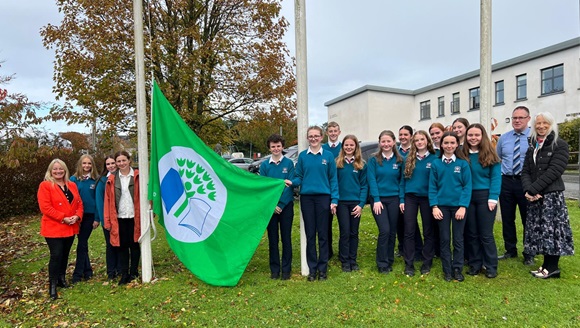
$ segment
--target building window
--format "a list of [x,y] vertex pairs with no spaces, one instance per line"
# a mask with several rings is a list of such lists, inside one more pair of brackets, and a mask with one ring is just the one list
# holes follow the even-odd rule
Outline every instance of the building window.
[[419,103],[421,104],[420,105],[420,119],[422,120],[426,119],[430,119],[430,100]]
[[495,82],[495,103],[496,105],[500,105],[504,104],[504,82],[503,80],[501,81]]
[[441,117],[445,115],[444,109],[445,111],[445,106],[444,96],[440,96],[442,97],[438,97],[438,117]]
[[470,110],[475,110],[480,108],[480,88],[478,87],[469,90],[470,98],[469,97],[470,101],[469,103],[470,105]]
[[460,95],[459,93],[455,93],[452,95],[453,99],[451,103],[451,113],[453,114],[460,113]]
[[564,87],[563,70],[564,69],[563,64],[544,69],[541,71],[542,81],[542,95],[545,95],[564,91]]
[[527,76],[528,75],[524,74],[516,77],[517,85],[517,91],[516,100],[522,100],[527,98]]

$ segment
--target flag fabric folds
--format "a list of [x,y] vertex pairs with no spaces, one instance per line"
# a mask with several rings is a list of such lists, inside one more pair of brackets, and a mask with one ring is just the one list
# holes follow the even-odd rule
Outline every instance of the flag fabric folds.
[[152,97],[152,133],[150,168],[149,197],[153,204],[153,210],[159,217],[160,224],[165,228],[167,240],[171,248],[186,267],[199,278],[209,284],[219,286],[235,286],[239,281],[258,245],[273,213],[284,187],[283,180],[262,177],[244,171],[227,162],[205,144],[184,122],[154,82]]

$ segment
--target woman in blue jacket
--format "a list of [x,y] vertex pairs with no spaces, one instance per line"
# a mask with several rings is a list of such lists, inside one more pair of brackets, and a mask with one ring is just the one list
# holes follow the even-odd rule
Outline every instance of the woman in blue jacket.
[[84,212],[78,236],[76,264],[73,274],[72,284],[92,278],[93,272],[90,262],[88,251],[88,240],[92,232],[99,224],[95,219],[96,206],[95,199],[95,191],[97,174],[97,170],[92,156],[86,154],[81,156],[77,164],[76,173],[69,179],[76,184],[84,207]]
[[397,229],[397,222],[400,210],[399,206],[402,195],[400,186],[404,163],[403,159],[397,150],[395,134],[389,130],[385,130],[380,133],[379,138],[379,150],[376,155],[369,159],[367,170],[367,178],[370,194],[373,199],[373,213],[379,232],[377,241],[376,256],[376,262],[379,273],[386,274],[392,271],[392,266],[394,262],[394,256],[395,240]]
[[100,176],[97,181],[96,194],[96,206],[97,214],[96,218],[101,225],[105,239],[106,247],[106,256],[107,276],[110,281],[116,279],[120,272],[120,268],[117,254],[110,242],[110,231],[104,228],[104,199],[106,183],[109,176],[111,174],[117,170],[115,159],[113,155],[108,155],[105,159],[104,166]]
[[[435,160],[431,167],[429,182],[429,202],[432,209],[433,216],[438,222],[440,237],[440,249],[444,278],[447,282],[454,279],[460,282],[465,279],[462,273],[464,262],[464,242],[463,238],[466,213],[470,203],[472,188],[471,170],[467,158],[458,150],[460,139],[454,132],[444,132],[441,141],[441,160]],[[451,232],[453,236],[453,254],[451,254]]]
[[342,147],[339,154],[336,159],[337,172],[339,191],[340,196],[337,208],[337,216],[339,224],[340,235],[339,244],[339,258],[342,264],[342,272],[358,271],[357,255],[359,240],[359,227],[362,210],[366,202],[368,192],[368,188],[366,174],[366,165],[362,158],[358,140],[355,135],[346,135],[341,143]]
[[467,238],[465,242],[469,260],[469,275],[478,275],[482,268],[486,267],[486,277],[493,278],[497,277],[498,260],[497,249],[493,232],[498,199],[501,188],[501,163],[495,149],[492,145],[485,129],[480,123],[470,124],[466,131],[466,142],[461,151],[469,158],[472,177],[472,195],[466,221],[466,232]]

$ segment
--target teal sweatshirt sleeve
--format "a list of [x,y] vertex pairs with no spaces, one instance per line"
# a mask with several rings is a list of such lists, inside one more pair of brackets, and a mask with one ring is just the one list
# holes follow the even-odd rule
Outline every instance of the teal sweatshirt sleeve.
[[365,206],[368,195],[368,191],[367,172],[367,165],[365,164],[361,172],[360,179],[360,200],[359,205],[362,209]]
[[459,206],[467,208],[470,203],[472,191],[472,179],[471,170],[467,161],[463,160],[457,160],[461,161],[462,171],[462,190],[461,195],[459,201]]
[[376,178],[376,174],[377,162],[375,157],[371,157],[369,161],[367,171],[367,180],[369,188],[369,192],[374,202],[380,202],[380,198],[378,186]]
[[99,221],[99,224],[103,225],[104,217],[104,200],[106,181],[106,176],[100,179],[97,184],[96,189],[95,196],[96,206],[95,221]]
[[337,171],[336,162],[334,161],[334,157],[331,158],[333,159],[329,161],[328,169],[329,173],[329,181],[331,196],[331,203],[334,204],[338,204],[339,196],[339,189],[338,184]]
[[492,200],[498,200],[501,189],[501,163],[497,163],[492,165],[491,170],[491,177],[489,193],[489,199]]
[[438,173],[439,165],[440,161],[436,160],[432,162],[432,165],[429,177],[429,187],[428,191],[429,203],[431,207],[436,206],[440,203],[439,202],[437,195],[438,189]]

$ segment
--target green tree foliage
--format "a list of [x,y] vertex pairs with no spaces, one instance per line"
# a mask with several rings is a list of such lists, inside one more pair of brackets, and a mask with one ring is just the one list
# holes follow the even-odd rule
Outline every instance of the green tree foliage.
[[[166,96],[190,127],[209,144],[229,144],[232,140],[224,121],[234,116],[252,117],[254,113],[266,108],[292,115],[295,107],[295,80],[288,50],[282,39],[288,25],[287,20],[280,16],[280,0],[152,0],[144,2],[146,71],[151,71]],[[58,0],[57,4],[64,17],[60,25],[46,25],[41,32],[46,47],[55,49],[56,55],[54,79],[56,83],[55,92],[59,99],[75,103],[85,111],[75,111],[71,105],[52,109],[53,118],[63,118],[72,123],[84,123],[96,120],[102,129],[114,128],[118,131],[134,132],[136,127],[134,106],[135,100],[135,77],[133,39],[133,14],[131,1],[104,0],[100,1]]]
[[[579,148],[580,119],[580,117],[572,120],[566,121],[558,126],[559,133],[559,137],[565,140],[569,144],[569,148],[570,152],[578,152]],[[576,154],[571,154],[569,162],[574,164],[578,163],[578,153],[574,153]]]
[[280,134],[280,129],[282,129],[282,136],[284,137],[286,147],[297,144],[297,122],[294,116],[290,117],[281,112],[273,111],[260,111],[255,113],[251,119],[239,121],[233,128],[238,136],[238,144],[242,144],[240,148],[244,149],[245,154],[249,155],[249,145],[252,144],[252,149],[253,153],[260,153],[263,155],[269,154],[268,148],[266,144],[267,139],[272,133]]

